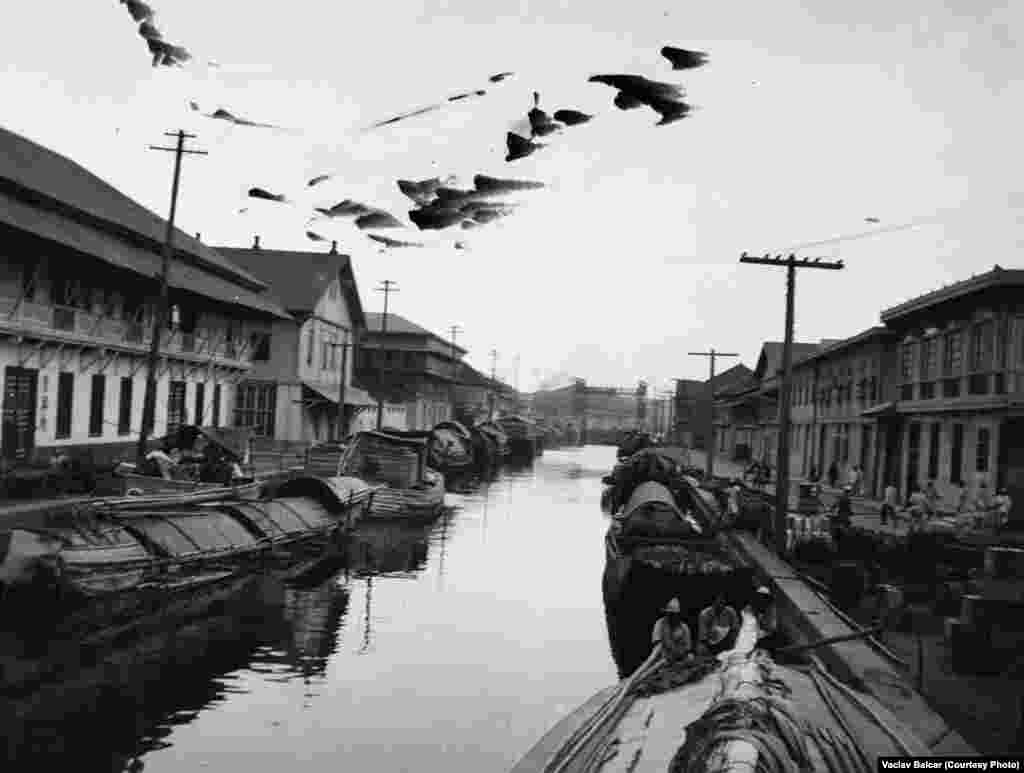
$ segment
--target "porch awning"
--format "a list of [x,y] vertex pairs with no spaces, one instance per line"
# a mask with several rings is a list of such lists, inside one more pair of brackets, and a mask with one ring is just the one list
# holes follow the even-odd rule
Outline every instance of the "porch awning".
[[349,405],[359,407],[364,406],[369,407],[373,407],[377,405],[377,401],[367,392],[360,388],[350,386],[346,388],[344,398],[345,405]]
[[303,402],[312,405],[328,403],[338,404],[340,398],[338,385],[322,384],[303,380],[304,391],[312,394],[304,394],[304,398]]

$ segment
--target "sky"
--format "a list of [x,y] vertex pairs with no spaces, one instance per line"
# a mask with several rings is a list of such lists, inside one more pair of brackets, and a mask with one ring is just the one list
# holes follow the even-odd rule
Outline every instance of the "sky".
[[[1024,267],[1024,171],[1020,149],[1024,96],[1024,5],[967,0],[714,2],[686,8],[665,0],[622,3],[381,0],[356,6],[320,0],[265,4],[227,0],[150,0],[164,36],[195,54],[188,68],[154,68],[127,10],[115,0],[21,4],[16,22],[0,27],[2,125],[77,161],[163,217],[168,211],[173,157],[147,148],[173,142],[162,133],[181,128],[197,135],[189,146],[210,153],[184,159],[177,224],[212,245],[249,246],[257,233],[264,248],[327,250],[304,235],[310,227],[351,255],[364,308],[382,311],[381,279],[399,283],[389,309],[445,336],[454,323],[472,364],[487,372],[495,349],[498,376],[527,390],[580,377],[592,384],[630,388],[641,378],[668,390],[671,378],[705,378],[708,360],[687,355],[710,348],[739,354],[753,368],[763,341],[783,339],[785,270],[738,264],[739,255],[786,252],[846,262],[843,271],[799,271],[796,294],[796,340],[844,338],[877,323],[880,310],[993,266]],[[475,173],[544,181],[511,217],[474,231],[380,232],[431,246],[382,252],[349,222],[306,224],[312,208],[355,197],[403,216],[413,205],[398,192],[395,180],[453,176],[467,186]],[[599,72],[626,72],[683,85],[695,112],[680,122],[661,128],[650,110],[618,111],[612,89],[586,79]],[[505,163],[504,132],[521,127],[536,89],[549,113],[566,106],[597,115],[588,125],[566,129],[528,159]],[[384,129],[364,131],[377,121],[480,87],[489,94]],[[664,44],[708,52],[709,63],[698,70],[674,72],[658,52]],[[208,113],[218,108],[295,131],[234,127],[190,110],[190,99]],[[294,198],[291,206],[245,198],[253,185]],[[310,190],[305,181],[329,172],[334,178]],[[486,79],[501,70],[517,74],[497,85]],[[875,230],[869,237],[830,241]]]

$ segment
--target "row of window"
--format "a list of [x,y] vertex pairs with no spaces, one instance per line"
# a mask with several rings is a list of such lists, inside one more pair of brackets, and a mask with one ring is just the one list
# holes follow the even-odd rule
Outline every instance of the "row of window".
[[[903,382],[920,381],[928,382],[941,376],[959,376],[963,367],[964,330],[954,330],[928,337],[918,342],[905,342],[901,347],[900,373]],[[969,331],[968,372],[975,372],[1006,368],[1010,341],[1010,319],[1004,317],[998,321],[989,319],[971,325]],[[916,379],[914,371],[915,357],[918,365],[918,375]],[[1019,356],[1024,360],[1024,342]]]
[[[71,438],[74,407],[74,394],[75,376],[74,372],[62,372],[58,374],[57,405],[55,435],[56,439]],[[91,378],[88,433],[90,437],[102,437],[107,422],[106,405],[107,378],[105,374],[93,374]],[[188,421],[186,407],[186,386],[184,381],[170,381],[167,405],[167,434]],[[123,436],[132,435],[134,379],[123,376],[120,380],[117,419],[117,434]],[[215,384],[213,391],[212,414],[206,414],[205,395],[205,384],[197,383],[195,387],[195,397],[194,424],[210,424],[216,428],[220,423],[221,384]]]
[[262,437],[274,437],[275,423],[277,388],[275,383],[248,383],[239,385],[236,389],[235,398],[234,425],[238,427],[250,428],[254,435]]
[[[955,422],[952,426],[952,437],[949,482],[963,485],[964,449],[964,424]],[[988,473],[990,466],[991,442],[991,430],[986,427],[979,427],[976,432],[975,445],[974,470],[978,473]],[[939,479],[939,459],[942,431],[942,423],[936,422],[930,426],[927,463],[927,479]],[[915,422],[910,424],[908,432],[908,470],[912,476],[918,469],[922,430],[923,424]]]
[[[337,371],[345,361],[345,350],[348,344],[338,340],[337,334],[329,333],[320,342],[320,371]],[[306,367],[314,367],[316,347],[316,330],[311,324],[307,333],[306,356]],[[267,345],[269,353],[269,342]]]
[[879,389],[877,376],[861,377],[858,381],[848,380],[844,382],[821,385],[815,390],[813,382],[808,381],[798,383],[793,390],[792,401],[793,406],[817,404],[821,406],[841,405],[856,402],[872,404],[879,400]]

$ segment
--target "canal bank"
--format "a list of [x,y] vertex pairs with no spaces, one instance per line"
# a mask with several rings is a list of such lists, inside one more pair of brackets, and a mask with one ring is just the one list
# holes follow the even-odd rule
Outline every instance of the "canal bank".
[[[90,671],[94,683],[74,713],[40,705],[23,737],[34,746],[13,759],[12,770],[46,761],[115,770],[137,756],[148,773],[203,768],[272,773],[283,767],[328,772],[342,765],[360,770],[506,770],[564,714],[615,679],[601,599],[602,543],[607,521],[599,512],[600,478],[614,462],[614,447],[551,450],[531,463],[505,470],[490,485],[465,494],[447,494],[451,511],[432,524],[413,528],[378,526],[365,537],[370,549],[314,589],[264,587],[253,601],[219,600],[214,623],[189,622],[180,636],[159,629],[103,662],[193,663],[194,678],[165,680],[161,675],[181,672],[155,667],[131,670],[141,680],[129,690],[99,669]],[[54,673],[52,686],[17,702],[59,700],[61,680],[81,682],[74,670]],[[111,734],[106,727],[115,715],[127,731]],[[297,662],[295,652],[311,652],[311,657]]]

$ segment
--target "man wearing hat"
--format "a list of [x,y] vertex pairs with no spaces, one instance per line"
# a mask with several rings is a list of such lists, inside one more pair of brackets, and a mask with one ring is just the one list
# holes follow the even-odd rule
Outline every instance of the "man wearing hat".
[[693,657],[693,650],[690,630],[682,615],[680,604],[677,598],[672,598],[662,610],[666,614],[655,623],[652,635],[652,643],[656,646],[660,644],[663,653],[669,661],[684,661]]
[[756,644],[756,648],[770,650],[782,644],[782,635],[778,623],[777,611],[770,589],[762,585],[756,591],[753,605],[759,627],[759,638]]
[[735,609],[726,603],[725,595],[719,594],[711,605],[700,613],[698,621],[698,655],[715,654],[724,650],[729,643],[730,636],[738,632],[740,627],[740,619]]

